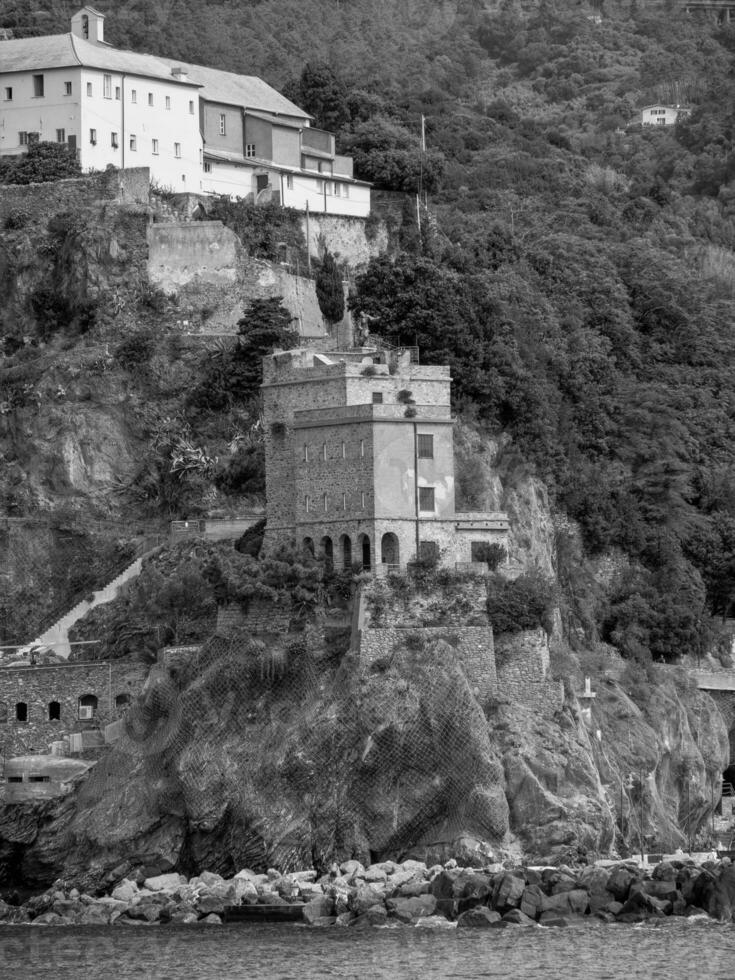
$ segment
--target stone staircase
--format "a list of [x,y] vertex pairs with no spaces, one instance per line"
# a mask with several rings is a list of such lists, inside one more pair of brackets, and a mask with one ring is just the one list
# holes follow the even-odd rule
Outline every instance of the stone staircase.
[[158,551],[164,545],[159,545],[141,554],[125,567],[103,588],[92,593],[91,597],[83,599],[70,609],[53,624],[28,645],[29,647],[40,646],[51,647],[58,656],[68,659],[71,653],[71,647],[68,634],[72,626],[92,609],[112,601],[117,597],[122,586],[134,579],[140,574],[144,560]]

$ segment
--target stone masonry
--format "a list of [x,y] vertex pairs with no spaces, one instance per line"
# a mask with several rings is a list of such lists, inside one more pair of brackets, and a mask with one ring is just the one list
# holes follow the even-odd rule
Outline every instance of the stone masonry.
[[[96,663],[0,668],[0,746],[5,757],[48,752],[50,744],[76,732],[99,729],[118,718],[128,702],[141,692],[148,670],[144,665],[126,662]],[[80,718],[80,709],[82,698],[91,702],[94,697],[92,718]]]

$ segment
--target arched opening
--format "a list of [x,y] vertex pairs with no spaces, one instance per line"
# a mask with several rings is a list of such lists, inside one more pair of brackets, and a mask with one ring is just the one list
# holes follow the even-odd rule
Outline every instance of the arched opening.
[[352,565],[352,543],[349,535],[343,534],[340,539],[340,543],[342,558],[343,569],[350,569]]
[[304,537],[302,544],[302,548],[305,555],[312,557],[315,555],[314,542],[311,537]]
[[57,721],[61,719],[61,704],[57,701],[51,701],[48,706],[48,719],[51,721]]
[[372,565],[371,558],[371,546],[369,537],[365,534],[361,534],[359,540],[362,566],[366,570],[370,570]]
[[81,21],[82,31],[82,35],[83,39],[89,39],[89,19],[88,15],[82,15]]
[[15,708],[15,713],[16,721],[21,722],[28,722],[28,707],[27,703],[23,702],[17,702]]
[[96,696],[92,694],[88,694],[79,698],[78,707],[78,716],[80,720],[91,720],[96,716],[98,705],[98,700]]
[[327,536],[324,536],[321,541],[321,551],[325,559],[326,566],[330,571],[333,567],[333,543],[331,537]]
[[381,561],[383,564],[394,565],[400,564],[400,557],[399,542],[397,536],[392,532],[387,532],[382,536],[381,545]]
[[117,694],[115,698],[115,708],[118,715],[124,715],[130,706],[131,699],[130,695],[127,693]]

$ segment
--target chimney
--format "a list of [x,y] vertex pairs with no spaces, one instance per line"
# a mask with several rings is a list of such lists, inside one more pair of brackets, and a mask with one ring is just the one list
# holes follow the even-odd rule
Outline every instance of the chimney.
[[71,20],[71,33],[77,37],[95,44],[100,44],[104,43],[104,24],[105,16],[97,11],[90,7],[84,7],[73,16]]
[[181,81],[186,81],[188,78],[188,69],[182,66],[176,66],[172,68],[172,75],[176,80]]

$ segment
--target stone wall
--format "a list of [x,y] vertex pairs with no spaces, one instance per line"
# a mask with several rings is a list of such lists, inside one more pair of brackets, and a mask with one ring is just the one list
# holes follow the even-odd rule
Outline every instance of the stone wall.
[[442,626],[419,628],[408,627],[368,628],[361,630],[360,651],[361,662],[366,665],[390,656],[406,644],[406,639],[418,637],[424,646],[442,639],[452,648],[466,675],[470,688],[481,703],[498,692],[492,628],[479,626]]
[[519,706],[545,713],[552,713],[562,707],[564,699],[562,682],[552,680],[549,675],[549,656],[548,637],[544,630],[540,629],[504,634],[495,637],[495,652],[498,688],[498,697]]
[[252,634],[261,634],[288,633],[293,612],[290,604],[281,604],[265,599],[252,599],[246,613],[238,603],[232,603],[219,608],[217,616],[216,635],[226,638],[238,638]]
[[235,282],[237,275],[237,261],[241,246],[236,234],[217,220],[192,223],[156,223],[149,226],[148,233],[149,254],[148,271],[150,280],[169,293],[198,278],[217,285],[227,285]]
[[[389,235],[385,221],[380,218],[373,220],[358,217],[318,214],[311,214],[309,218],[308,239],[307,243],[310,253],[315,256],[321,255],[325,247],[341,262],[345,262],[354,269],[358,269],[366,265],[370,259],[387,251],[389,246]],[[307,236],[307,222],[305,216],[302,225],[305,237]]]
[[[47,666],[0,668],[0,742],[6,756],[48,752],[50,743],[85,729],[98,729],[115,720],[120,714],[114,703],[118,696],[127,695],[131,700],[141,692],[147,673],[147,666],[128,662],[98,663]],[[79,699],[88,693],[98,698],[97,712],[91,722],[79,719]],[[27,721],[17,720],[16,705],[20,703],[27,705]],[[58,720],[49,720],[49,704],[58,703],[60,716]]]
[[31,219],[44,222],[52,215],[64,211],[78,212],[95,203],[108,201],[124,204],[139,204],[147,207],[150,187],[149,170],[145,168],[107,171],[83,177],[43,183],[22,185],[1,185],[0,190],[0,227],[4,226],[9,212],[19,209],[29,212]]

